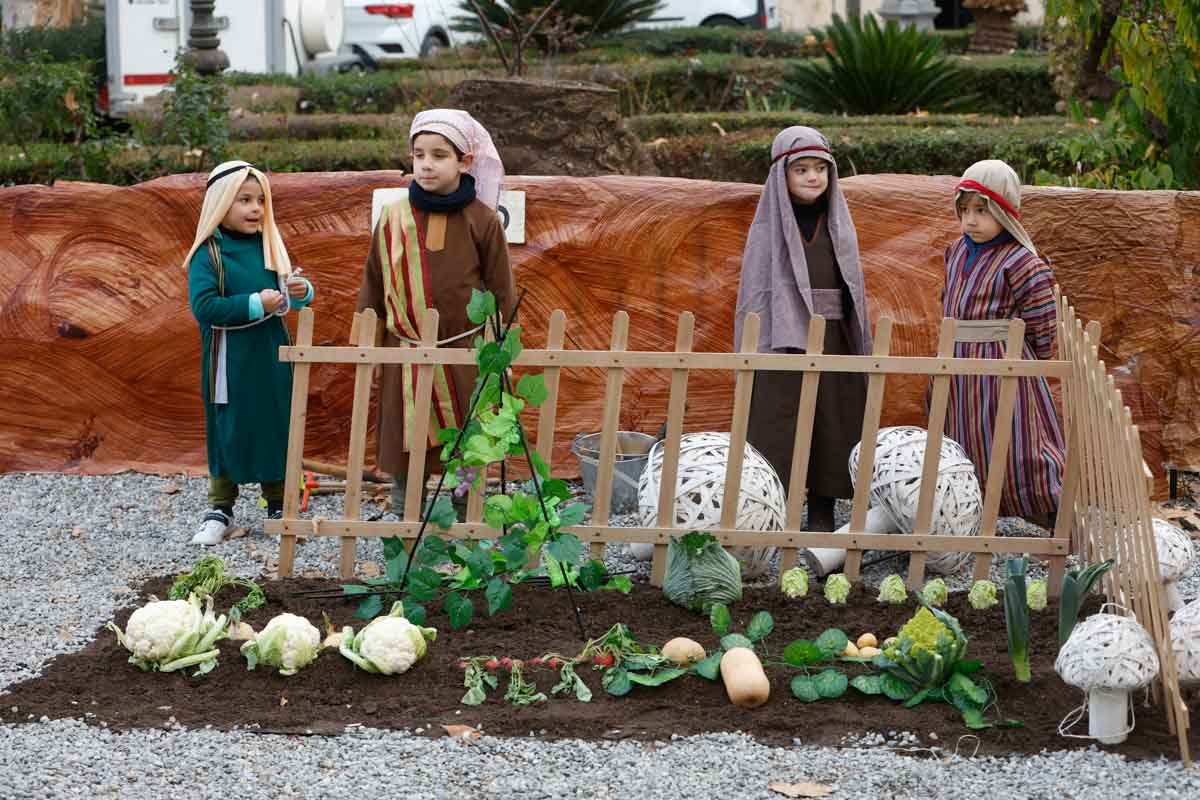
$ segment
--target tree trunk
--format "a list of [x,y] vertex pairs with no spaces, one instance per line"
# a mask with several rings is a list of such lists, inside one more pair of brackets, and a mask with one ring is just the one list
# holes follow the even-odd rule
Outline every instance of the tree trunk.
[[1005,53],[1014,50],[1017,44],[1016,28],[1014,22],[1015,12],[978,8],[973,10],[975,29],[970,48],[971,52],[988,53]]

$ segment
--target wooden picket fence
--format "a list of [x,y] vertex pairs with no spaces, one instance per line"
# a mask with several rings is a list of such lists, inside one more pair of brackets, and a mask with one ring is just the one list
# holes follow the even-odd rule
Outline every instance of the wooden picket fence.
[[[811,320],[807,341],[818,344],[805,354],[756,353],[760,319],[748,315],[738,353],[692,352],[694,315],[680,315],[674,352],[627,351],[629,319],[624,311],[614,316],[609,350],[564,350],[566,315],[559,309],[551,315],[544,349],[523,349],[514,366],[542,371],[549,397],[537,410],[535,452],[551,465],[562,369],[601,369],[606,375],[596,482],[590,523],[569,528],[598,555],[609,541],[654,544],[651,582],[661,586],[668,539],[681,531],[671,526],[689,373],[693,370],[727,370],[735,374],[729,454],[720,523],[708,531],[725,546],[779,547],[782,570],[794,565],[800,548],[846,548],[845,575],[857,582],[865,550],[908,551],[907,585],[921,587],[929,552],[967,552],[975,554],[974,577],[985,578],[996,553],[1025,554],[1048,563],[1048,591],[1057,597],[1069,552],[1076,552],[1089,561],[1111,557],[1119,560],[1103,584],[1109,599],[1136,615],[1153,635],[1164,670],[1155,688],[1186,763],[1188,717],[1174,669],[1150,515],[1149,488],[1136,428],[1097,355],[1098,324],[1083,328],[1066,300],[1058,296],[1059,360],[1023,360],[1024,323],[1020,319],[994,323],[990,339],[1005,342],[1004,359],[954,358],[954,341],[966,337],[962,323],[948,318],[941,323],[936,357],[889,356],[893,322],[885,316],[877,324],[872,355],[822,355],[825,321],[820,315]],[[349,346],[313,346],[313,310],[301,311],[295,345],[280,348],[280,359],[295,364],[283,519],[266,522],[266,532],[280,535],[279,576],[292,574],[297,537],[340,537],[340,575],[355,574],[357,537],[399,537],[411,543],[418,533],[424,475],[414,468],[407,477],[404,519],[396,522],[360,520],[372,372],[376,364],[417,365],[412,465],[425,463],[434,365],[474,365],[474,352],[464,348],[437,348],[438,314],[430,309],[421,321],[422,347],[392,348],[375,347],[376,314],[369,310],[356,315]],[[1019,380],[1037,377],[1062,382],[1068,448],[1060,515],[1050,537],[996,536]],[[979,536],[932,535],[933,504],[951,377],[956,375],[997,376],[999,393]],[[817,389],[821,372],[863,373],[869,377],[849,532],[833,533],[800,530]],[[736,517],[754,374],[758,369],[804,372],[783,531],[739,530]],[[926,375],[931,382],[928,434],[914,531],[909,534],[864,533],[887,375]],[[631,368],[668,370],[671,380],[656,523],[650,527],[611,527],[610,512],[624,371]],[[315,363],[356,365],[344,511],[342,519],[300,518],[299,505],[310,367]],[[465,522],[455,523],[444,535],[461,539],[494,539],[498,532],[482,522],[483,493],[471,492]],[[979,342],[978,325],[968,336]]]
[[1160,676],[1155,685],[1155,700],[1164,706],[1170,731],[1177,736],[1182,760],[1190,766],[1188,738],[1189,714],[1180,692],[1177,669],[1172,651],[1165,596],[1160,577],[1149,492],[1139,436],[1131,414],[1099,356],[1100,325],[1093,321],[1085,327],[1065,298],[1056,292],[1059,352],[1072,363],[1072,375],[1065,388],[1066,438],[1075,468],[1066,474],[1060,505],[1060,525],[1067,516],[1072,517],[1074,551],[1087,564],[1114,558],[1116,565],[1103,578],[1103,590],[1113,610],[1134,616],[1153,637],[1160,664]]

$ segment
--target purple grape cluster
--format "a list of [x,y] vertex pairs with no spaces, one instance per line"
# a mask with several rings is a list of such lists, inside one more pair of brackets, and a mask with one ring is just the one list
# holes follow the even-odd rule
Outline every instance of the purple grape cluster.
[[479,467],[465,467],[460,465],[456,469],[455,474],[459,481],[459,483],[453,491],[455,496],[461,498],[467,495],[471,486],[475,481],[479,473]]

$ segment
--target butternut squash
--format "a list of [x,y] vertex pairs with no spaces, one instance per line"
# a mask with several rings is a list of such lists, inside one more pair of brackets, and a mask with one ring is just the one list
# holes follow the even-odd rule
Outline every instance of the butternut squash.
[[667,642],[662,649],[662,655],[669,659],[678,666],[687,666],[705,659],[706,653],[703,647],[695,641],[685,637],[677,637]]
[[729,698],[733,704],[746,708],[755,708],[763,704],[769,699],[770,685],[759,658],[752,650],[742,647],[736,647],[727,651],[722,657],[720,664],[720,673]]

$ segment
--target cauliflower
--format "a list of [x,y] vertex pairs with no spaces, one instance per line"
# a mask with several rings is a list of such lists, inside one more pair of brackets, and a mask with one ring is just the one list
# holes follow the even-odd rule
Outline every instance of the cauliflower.
[[968,594],[968,601],[972,608],[979,610],[985,610],[998,604],[996,583],[989,580],[978,580],[973,583]]
[[319,653],[321,640],[319,630],[303,617],[288,613],[283,613],[272,618],[256,636],[242,645],[241,652],[247,659],[249,670],[254,670],[259,663],[272,667],[278,667],[281,675],[288,676],[293,675],[313,661]]
[[1041,611],[1045,609],[1047,605],[1047,582],[1043,579],[1029,581],[1026,590],[1027,604],[1030,610],[1037,611]]
[[907,598],[907,594],[903,578],[897,574],[892,574],[883,579],[880,585],[880,590],[877,599],[880,602],[895,604],[903,604]]
[[783,594],[789,598],[797,598],[805,596],[808,591],[808,575],[806,570],[802,567],[794,567],[782,573],[781,580],[781,587]]
[[899,631],[897,639],[884,649],[884,656],[893,663],[884,668],[902,679],[922,687],[940,686],[950,675],[955,663],[966,654],[967,641],[957,620],[943,611],[923,606]]
[[403,617],[403,602],[396,602],[388,615],[377,618],[371,622],[356,636],[350,626],[343,629],[344,636],[339,652],[367,672],[388,675],[400,674],[406,671],[426,653],[426,641],[435,641],[437,632],[434,628],[416,626]]
[[926,583],[921,592],[922,599],[929,605],[940,607],[946,604],[948,597],[948,589],[945,581],[941,578],[934,578]]
[[827,600],[833,604],[844,604],[848,596],[851,586],[850,582],[843,573],[837,573],[827,577],[824,587],[824,594]]
[[226,619],[224,615],[218,618],[213,614],[213,598],[207,598],[207,606],[203,612],[200,598],[192,593],[187,600],[152,600],[132,613],[123,632],[111,621],[105,626],[115,633],[120,644],[130,652],[129,662],[143,670],[169,672],[198,665],[198,674],[206,673],[216,666],[216,658],[219,652],[214,643],[227,636]]

